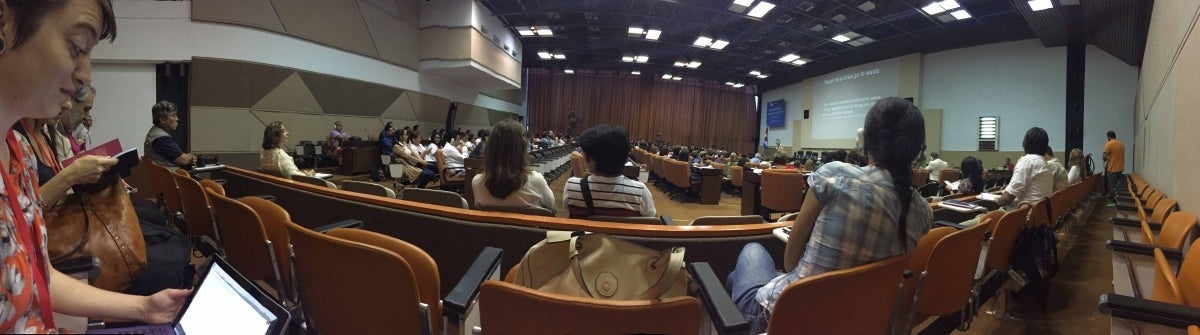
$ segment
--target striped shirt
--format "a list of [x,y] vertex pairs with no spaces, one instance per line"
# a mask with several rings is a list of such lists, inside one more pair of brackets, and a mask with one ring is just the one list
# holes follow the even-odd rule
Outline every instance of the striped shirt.
[[907,218],[904,245],[897,240],[897,223],[902,209],[890,173],[883,169],[874,167],[863,167],[836,161],[821,166],[809,176],[808,183],[818,201],[823,205],[801,259],[798,264],[791,272],[775,278],[759,289],[755,299],[768,310],[772,310],[780,294],[788,285],[805,277],[861,265],[886,258],[911,252],[919,240],[932,226],[932,212],[928,203],[914,189]]
[[[609,177],[590,175],[588,181],[594,207],[600,208],[623,209],[638,212],[643,216],[657,216],[651,193],[645,185],[639,181],[631,180],[623,176]],[[580,189],[580,177],[571,177],[566,183],[564,193],[564,207],[574,206],[583,208],[587,207]]]

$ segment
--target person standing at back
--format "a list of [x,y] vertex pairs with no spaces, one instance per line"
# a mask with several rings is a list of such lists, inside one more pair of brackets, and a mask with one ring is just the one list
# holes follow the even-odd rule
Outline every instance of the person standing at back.
[[1110,200],[1109,206],[1116,204],[1116,188],[1120,180],[1124,177],[1123,172],[1125,161],[1125,147],[1123,143],[1116,138],[1115,132],[1111,130],[1107,132],[1107,141],[1104,147],[1103,158],[1106,164],[1106,172],[1108,196]]

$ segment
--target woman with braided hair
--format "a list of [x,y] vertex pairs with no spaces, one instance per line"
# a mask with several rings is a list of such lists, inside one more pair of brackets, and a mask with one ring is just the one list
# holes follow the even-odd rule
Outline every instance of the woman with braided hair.
[[909,102],[901,98],[892,97],[879,100],[867,113],[863,134],[863,149],[869,164],[864,167],[842,162],[825,163],[810,175],[805,200],[792,226],[784,257],[784,272],[777,272],[771,255],[757,242],[746,245],[739,256],[735,269],[727,279],[726,286],[744,316],[750,321],[753,333],[757,334],[765,331],[770,312],[779,296],[788,285],[805,277],[861,265],[911,252],[932,224],[932,212],[929,205],[913,188],[910,166],[925,148],[924,121],[920,111]]

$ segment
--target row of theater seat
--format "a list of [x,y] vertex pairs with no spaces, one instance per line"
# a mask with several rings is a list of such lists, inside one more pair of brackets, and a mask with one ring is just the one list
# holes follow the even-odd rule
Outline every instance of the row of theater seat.
[[1139,175],[1131,174],[1117,190],[1117,211],[1112,218],[1113,240],[1108,241],[1107,246],[1112,251],[1114,293],[1100,296],[1100,311],[1112,316],[1112,334],[1182,334],[1184,328],[1200,333],[1193,325],[1200,323],[1200,248],[1192,248],[1200,231],[1196,216],[1179,208],[1176,200],[1167,196]]

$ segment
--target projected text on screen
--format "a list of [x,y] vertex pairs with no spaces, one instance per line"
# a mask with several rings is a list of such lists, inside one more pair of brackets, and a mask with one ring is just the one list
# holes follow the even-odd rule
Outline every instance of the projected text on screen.
[[844,69],[830,73],[818,79],[814,84],[814,92],[812,134],[812,139],[852,139],[856,137],[856,129],[862,127],[866,113],[875,102],[884,97],[897,96],[899,81],[897,58]]

